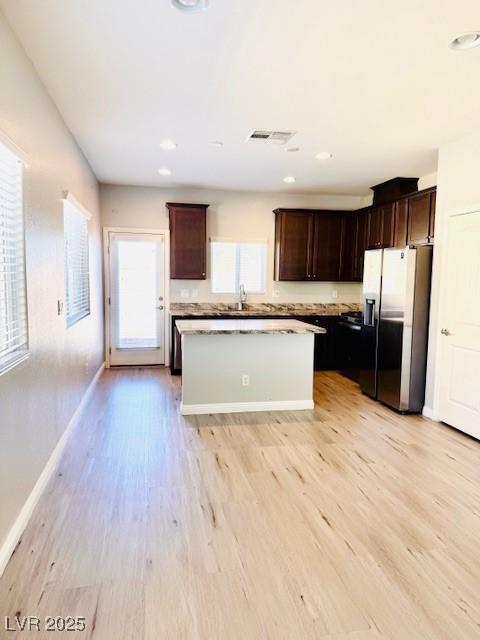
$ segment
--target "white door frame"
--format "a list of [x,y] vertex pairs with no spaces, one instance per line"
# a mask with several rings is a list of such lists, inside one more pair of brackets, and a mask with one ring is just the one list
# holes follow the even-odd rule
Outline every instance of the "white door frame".
[[[435,359],[435,373],[433,395],[433,402],[432,413],[425,413],[427,416],[436,421],[441,421],[440,397],[443,379],[447,373],[443,370],[445,338],[440,333],[441,329],[445,324],[447,306],[449,303],[443,284],[446,280],[448,265],[448,259],[447,252],[450,229],[450,218],[466,215],[480,211],[480,202],[449,210],[441,225],[441,241],[433,251],[438,253],[440,247],[439,266],[439,276],[438,311],[436,319],[436,326],[432,327],[435,331],[434,339]],[[437,240],[437,230],[435,234]]]
[[163,236],[164,240],[164,263],[163,267],[164,279],[164,309],[165,313],[164,332],[164,339],[165,367],[169,367],[170,353],[170,333],[169,328],[170,324],[169,320],[170,304],[170,233],[168,229],[153,229],[122,227],[103,227],[103,245],[104,267],[104,307],[105,329],[105,364],[106,368],[110,368],[110,345],[111,325],[110,302],[111,294],[110,290],[111,276],[110,270],[109,237],[111,233],[146,234],[151,234]]

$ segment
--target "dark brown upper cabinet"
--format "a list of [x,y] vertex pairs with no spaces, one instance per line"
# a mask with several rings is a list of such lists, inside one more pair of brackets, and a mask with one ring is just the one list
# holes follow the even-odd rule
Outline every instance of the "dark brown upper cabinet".
[[367,248],[370,249],[384,248],[393,246],[394,238],[394,202],[380,206],[373,207],[369,210],[368,217]]
[[286,281],[300,281],[312,279],[312,246],[314,231],[314,222],[312,212],[303,210],[286,210],[278,209],[274,211],[276,217],[275,238],[275,279]]
[[435,230],[436,202],[436,190],[431,192],[431,196],[430,219],[430,232],[429,230],[430,242],[432,243],[434,242]]
[[170,223],[170,279],[206,280],[206,245],[207,241],[206,226],[207,209],[209,205],[201,204],[167,203]]
[[434,195],[434,191],[428,191],[426,192],[421,192],[417,195],[411,196],[408,200],[408,244],[413,245],[421,245],[433,242],[434,232],[435,200]]
[[394,246],[394,211],[395,209],[393,201],[392,203],[386,204],[381,207],[382,211],[382,218],[383,222],[382,231],[382,247],[386,248]]
[[367,214],[367,249],[375,249],[381,247],[382,241],[383,222],[382,215],[382,207],[372,207]]
[[344,226],[343,220],[345,212],[296,209],[278,209],[274,211],[276,217],[275,244],[275,279],[290,281],[338,281],[341,277],[343,230]]
[[408,209],[408,199],[403,199],[394,203],[394,237],[393,246],[397,247],[406,246],[407,244]]
[[354,276],[353,281],[363,281],[364,255],[367,246],[367,238],[368,216],[366,211],[359,211],[357,214],[358,223],[357,232],[357,239],[356,254]]
[[313,259],[312,258],[313,271],[312,278],[317,281],[336,281],[340,280],[342,263],[342,244],[344,232],[344,222],[345,216],[336,212],[320,212],[313,216],[314,222]]
[[373,205],[375,206],[387,203],[392,202],[412,193],[418,191],[418,178],[413,178],[397,177],[372,187],[373,195]]
[[355,281],[357,278],[357,261],[358,229],[360,216],[353,212],[344,215],[343,228],[342,259],[341,262],[341,280],[348,281]]

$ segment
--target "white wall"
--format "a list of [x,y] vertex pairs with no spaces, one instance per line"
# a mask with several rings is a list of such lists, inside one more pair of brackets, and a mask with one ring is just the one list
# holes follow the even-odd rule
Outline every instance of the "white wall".
[[[273,281],[274,240],[274,209],[280,207],[298,207],[355,210],[363,205],[364,197],[326,195],[314,196],[191,189],[170,189],[128,186],[100,185],[102,221],[103,226],[155,228],[161,229],[168,228],[168,217],[165,206],[165,202],[209,203],[207,236],[212,237],[233,238],[237,240],[257,238],[268,240],[267,292],[262,295],[250,295],[248,300],[258,302],[359,302],[361,298],[361,285],[357,283],[290,283]],[[190,302],[225,301],[233,300],[233,296],[222,294],[212,294],[210,290],[211,281],[171,281],[171,302]],[[181,291],[188,291],[189,298],[181,297]],[[336,289],[339,298],[334,299],[331,294]],[[279,292],[279,297],[273,297],[274,288]],[[207,278],[209,270],[207,259]]]
[[[28,161],[24,176],[24,193],[30,358],[0,377],[0,546],[39,476],[92,378],[103,360],[103,317],[100,228],[97,181],[25,54],[0,13],[0,130],[25,151]],[[64,271],[62,190],[69,190],[94,215],[90,223],[91,315],[67,330],[64,317],[57,316],[57,300],[64,298]]]
[[[445,235],[449,216],[455,211],[473,209],[480,209],[480,131],[439,148],[436,212],[435,239],[430,322],[426,399],[425,404],[430,413],[437,416],[435,409],[438,402],[438,374],[440,347],[441,343],[440,338],[441,319],[440,312],[440,301],[442,294],[442,277],[441,268],[444,257]],[[454,300],[446,302],[454,304]]]

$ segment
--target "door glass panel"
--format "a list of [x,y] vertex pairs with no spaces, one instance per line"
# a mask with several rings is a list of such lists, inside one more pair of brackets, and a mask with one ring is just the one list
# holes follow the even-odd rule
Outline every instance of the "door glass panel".
[[117,348],[124,349],[155,348],[159,346],[156,312],[156,308],[159,303],[157,299],[157,245],[154,241],[142,240],[132,241],[118,240],[118,315]]

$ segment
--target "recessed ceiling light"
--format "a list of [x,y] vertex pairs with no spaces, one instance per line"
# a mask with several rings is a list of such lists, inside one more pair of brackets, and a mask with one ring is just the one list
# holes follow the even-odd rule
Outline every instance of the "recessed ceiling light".
[[202,10],[207,8],[210,0],[171,0],[173,7],[185,12],[194,12]]
[[301,149],[298,147],[290,147],[286,149],[286,152],[293,153],[297,152]]
[[164,150],[166,151],[173,150],[177,148],[177,144],[171,140],[170,139],[166,139],[161,142],[159,146]]
[[470,49],[476,47],[480,45],[480,31],[473,31],[466,33],[462,34],[454,39],[450,44],[451,49],[461,50]]
[[221,141],[213,141],[209,144],[211,144],[211,146],[218,148],[222,148],[223,146],[223,142]]
[[330,152],[326,151],[321,151],[323,152],[319,152],[316,156],[316,159],[321,160],[328,160],[332,158],[332,154]]
[[165,167],[163,167],[158,170],[159,175],[164,176],[170,176],[171,174],[171,170]]
[[287,177],[283,178],[283,181],[288,184],[292,184],[295,183],[296,180],[294,176],[285,176]]

